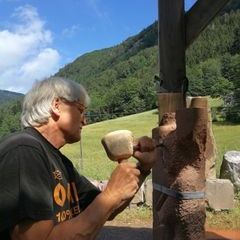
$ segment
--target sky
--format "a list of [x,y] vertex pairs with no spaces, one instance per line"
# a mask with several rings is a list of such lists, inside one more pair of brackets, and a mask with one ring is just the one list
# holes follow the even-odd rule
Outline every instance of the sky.
[[[157,0],[0,0],[0,89],[24,93],[30,89],[32,85],[36,80],[40,80],[55,74],[61,68],[75,60],[78,57],[89,52],[118,45],[129,37],[137,34],[158,19],[158,6]],[[185,9],[188,10],[196,0],[185,0]]]

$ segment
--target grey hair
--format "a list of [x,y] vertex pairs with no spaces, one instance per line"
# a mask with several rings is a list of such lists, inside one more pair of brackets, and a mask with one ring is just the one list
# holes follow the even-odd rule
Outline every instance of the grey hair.
[[81,102],[84,106],[88,106],[90,99],[84,87],[80,84],[71,80],[59,77],[51,77],[41,81],[37,81],[33,86],[31,90],[25,95],[23,102],[21,118],[21,123],[23,127],[28,127],[30,126],[35,127],[40,126],[48,122],[49,118],[51,117],[52,109],[52,103],[55,98],[62,98],[69,102]]

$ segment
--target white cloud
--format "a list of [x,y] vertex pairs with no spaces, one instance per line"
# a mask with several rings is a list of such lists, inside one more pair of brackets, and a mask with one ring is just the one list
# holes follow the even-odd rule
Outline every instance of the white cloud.
[[6,28],[4,29],[0,29],[0,89],[5,89],[13,91],[19,91],[24,92],[29,89],[34,81],[47,77],[57,71],[59,67],[60,56],[57,50],[50,48],[52,41],[52,35],[50,31],[45,28],[45,24],[40,18],[36,9],[29,5],[24,6],[16,9],[13,15],[15,22]]
[[30,61],[23,64],[20,70],[21,75],[25,78],[29,78],[34,79],[37,74],[38,78],[42,78],[47,75],[49,74],[49,70],[50,70],[54,71],[59,59],[59,55],[57,51],[53,49],[47,48],[46,48],[36,56]]
[[62,34],[64,36],[70,38],[74,36],[79,30],[81,30],[79,26],[77,25],[72,25],[71,27],[63,29]]

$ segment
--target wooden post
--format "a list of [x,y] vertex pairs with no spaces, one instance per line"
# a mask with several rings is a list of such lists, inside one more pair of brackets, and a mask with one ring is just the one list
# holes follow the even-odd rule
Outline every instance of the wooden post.
[[158,102],[159,120],[159,124],[165,112],[174,112],[179,109],[181,109],[185,107],[185,102],[182,93],[159,93],[158,96]]
[[205,179],[205,158],[208,118],[208,113],[206,108],[191,108],[178,110],[174,112],[164,114],[159,127],[153,130],[153,139],[162,143],[157,149],[158,160],[153,169],[153,240],[176,240],[180,239],[189,240],[201,240],[205,239],[204,225],[205,221],[205,201],[204,197]]
[[188,83],[186,76],[185,59],[185,52],[186,48],[200,33],[220,10],[229,0],[198,0],[186,15],[184,11],[184,0],[158,0],[159,9],[159,42],[160,70],[159,74],[160,80],[160,92],[158,92],[159,126],[152,131],[153,138],[158,142],[157,155],[157,161],[153,169],[153,240],[173,240],[182,239],[186,240],[205,239],[204,227],[205,217],[204,193],[205,181],[205,164],[207,153],[211,152],[212,148],[208,148],[209,130],[208,132],[209,124],[208,110],[205,100],[193,100],[189,108],[186,108],[186,94]]
[[186,47],[188,47],[206,27],[209,23],[216,15],[229,1],[230,0],[198,0],[195,4],[186,14],[185,20],[186,22]]
[[168,92],[183,93],[183,82],[185,79],[186,74],[185,67],[185,33],[184,26],[185,28],[184,15],[184,0],[159,0],[159,38],[160,44],[159,48],[160,64],[160,79],[162,83],[161,87]]

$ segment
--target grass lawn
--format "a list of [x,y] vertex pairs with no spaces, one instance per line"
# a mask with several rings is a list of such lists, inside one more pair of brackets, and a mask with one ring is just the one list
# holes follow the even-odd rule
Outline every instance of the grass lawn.
[[[100,180],[108,179],[111,172],[116,165],[116,163],[112,162],[108,159],[104,150],[101,144],[101,138],[107,133],[115,130],[126,129],[131,130],[136,138],[144,135],[151,136],[151,132],[153,128],[157,127],[158,123],[158,115],[156,110],[146,112],[137,114],[116,119],[93,124],[84,127],[82,134],[81,148],[79,143],[65,146],[61,151],[70,158],[83,175],[93,179]],[[213,130],[216,142],[218,154],[217,155],[216,165],[217,175],[219,172],[223,156],[226,151],[232,150],[236,150],[240,151],[240,143],[239,139],[240,133],[240,125],[235,125],[223,122],[215,122],[213,125]],[[240,229],[240,201],[236,201],[236,206],[233,210],[226,212],[218,212],[216,213],[207,211],[207,226],[235,229]],[[134,210],[133,215],[135,220],[136,218],[143,219],[143,214],[147,219],[151,218],[151,209],[139,210],[141,211]],[[129,209],[127,212],[123,213],[119,216],[120,220],[125,218],[129,219]],[[218,104],[218,101],[213,103]]]
[[[116,119],[104,121],[99,123],[92,124],[84,127],[82,134],[82,139],[81,144],[77,143],[70,145],[66,145],[62,150],[74,163],[77,168],[86,176],[98,180],[108,179],[110,171],[114,168],[116,163],[109,161],[101,143],[101,138],[107,133],[115,130],[126,129],[131,130],[136,138],[144,135],[151,136],[152,128],[157,127],[158,121],[158,116],[156,110],[146,112],[137,114]],[[217,175],[219,173],[223,155],[226,151],[232,150],[236,150],[240,151],[240,143],[239,139],[240,133],[240,124],[236,125],[224,122],[213,122],[213,131],[217,147],[217,156],[216,165]]]
[[216,143],[217,149],[217,155],[216,166],[217,176],[219,176],[220,168],[222,162],[223,156],[226,151],[237,150],[235,151],[240,151],[240,142],[239,138],[240,134],[240,124],[237,124],[239,125],[222,122],[215,122],[217,123],[213,123],[213,131]]
[[[97,180],[101,180],[109,178],[110,171],[117,165],[108,159],[104,149],[101,143],[101,138],[107,133],[116,130],[122,129],[126,129],[132,131],[135,137],[139,137],[144,135],[151,136],[151,129],[157,126],[158,120],[157,110],[152,111],[146,112],[129,116],[123,117],[117,119],[109,120],[98,123],[92,124],[84,127],[82,134],[81,147],[79,143],[74,144],[65,146],[62,150],[74,163],[77,168],[86,176]],[[82,158],[80,157],[81,149],[80,151],[82,145]]]

